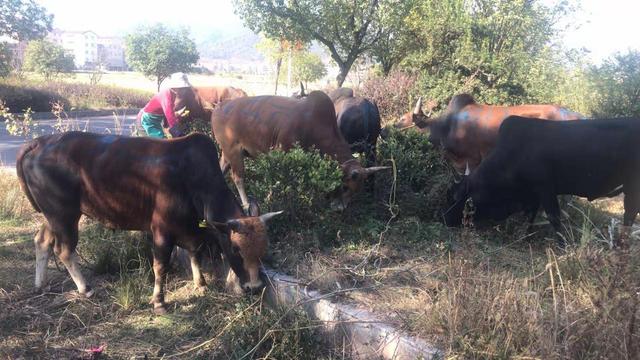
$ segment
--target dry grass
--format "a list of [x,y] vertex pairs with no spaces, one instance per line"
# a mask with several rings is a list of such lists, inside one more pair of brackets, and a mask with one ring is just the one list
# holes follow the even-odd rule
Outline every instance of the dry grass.
[[[310,285],[326,292],[355,287],[360,290],[341,294],[342,301],[354,302],[385,317],[400,328],[436,343],[452,358],[635,359],[639,356],[640,333],[636,322],[640,312],[640,244],[636,238],[628,251],[609,250],[608,227],[612,216],[619,220],[619,203],[602,200],[591,205],[578,199],[566,208],[571,220],[566,220],[567,236],[576,244],[565,252],[557,251],[548,224],[542,223],[533,227],[534,233],[528,233],[523,219],[518,217],[489,229],[451,230],[410,217],[397,219],[376,233],[350,237],[338,232],[339,244],[333,247],[307,247],[307,251],[296,252],[296,246],[285,245],[287,250],[277,254],[274,262],[307,281]],[[304,247],[315,243],[302,233],[295,239],[284,239],[286,245],[296,241]],[[284,253],[288,260],[279,262]]]

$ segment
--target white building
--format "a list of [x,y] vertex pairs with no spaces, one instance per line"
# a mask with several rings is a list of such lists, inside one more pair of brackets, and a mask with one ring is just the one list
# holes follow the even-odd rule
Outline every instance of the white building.
[[76,68],[81,69],[93,69],[99,66],[103,66],[110,70],[125,70],[127,67],[124,57],[124,42],[122,38],[114,37],[101,37],[92,31],[66,31],[55,29],[47,37],[52,41],[60,45],[67,51],[74,56],[74,60]]
[[110,70],[115,70],[122,71],[128,69],[125,59],[125,48],[124,39],[120,37],[98,37],[98,59],[100,64]]

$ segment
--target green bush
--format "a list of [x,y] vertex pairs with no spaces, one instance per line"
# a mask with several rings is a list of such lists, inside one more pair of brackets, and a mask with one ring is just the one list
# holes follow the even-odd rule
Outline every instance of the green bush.
[[[382,188],[391,189],[394,193],[396,205],[400,216],[418,216],[422,219],[431,220],[437,220],[437,215],[446,202],[446,191],[453,180],[453,172],[440,152],[429,143],[426,135],[414,130],[403,130],[389,129],[388,136],[383,140],[379,141],[378,150],[378,159],[386,165],[393,164],[396,172],[395,179],[391,177],[376,177],[385,184]],[[390,186],[392,181],[395,181],[395,187]]]
[[245,161],[246,167],[246,181],[248,193],[255,196],[263,209],[276,210],[284,210],[286,215],[275,219],[272,228],[277,228],[286,224],[288,228],[303,226],[307,227],[318,222],[318,215],[329,210],[329,202],[328,195],[342,184],[342,173],[338,163],[326,156],[321,155],[317,150],[305,151],[298,146],[289,151],[275,150],[259,156],[253,161]]

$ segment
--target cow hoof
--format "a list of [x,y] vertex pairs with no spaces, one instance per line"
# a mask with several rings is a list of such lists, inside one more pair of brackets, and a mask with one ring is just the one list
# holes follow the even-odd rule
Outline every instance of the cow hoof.
[[207,289],[206,285],[202,285],[200,286],[196,286],[195,289],[195,294],[200,295],[204,295],[206,293]]
[[51,292],[51,285],[45,285],[47,286],[35,287],[35,293],[41,294],[45,294],[46,293]]
[[81,294],[86,298],[90,298],[95,292],[95,290],[89,287],[87,287],[87,289]]
[[163,315],[167,314],[167,312],[165,304],[161,303],[159,304],[154,304],[154,314],[157,315]]

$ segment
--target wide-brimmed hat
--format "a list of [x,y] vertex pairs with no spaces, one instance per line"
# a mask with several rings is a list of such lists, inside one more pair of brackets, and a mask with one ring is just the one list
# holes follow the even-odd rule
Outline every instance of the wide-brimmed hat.
[[177,72],[172,74],[164,80],[162,82],[160,88],[162,90],[170,88],[182,88],[191,87],[186,74],[182,72]]

